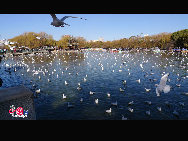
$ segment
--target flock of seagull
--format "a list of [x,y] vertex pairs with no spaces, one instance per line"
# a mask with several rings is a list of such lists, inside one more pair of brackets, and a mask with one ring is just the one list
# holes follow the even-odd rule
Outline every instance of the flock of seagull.
[[[163,94],[169,93],[173,87],[180,87],[182,85],[178,83],[174,86],[166,85],[170,82],[169,75],[175,72],[177,76],[177,81],[181,79],[186,80],[188,77],[188,72],[187,67],[188,63],[187,61],[188,57],[186,53],[181,61],[179,55],[174,58],[180,61],[179,66],[182,70],[186,70],[187,74],[183,76],[177,72],[173,67],[176,65],[173,61],[166,57],[165,60],[169,63],[157,62],[156,60],[151,60],[150,58],[146,58],[144,54],[147,54],[147,52],[139,52],[138,54],[143,56],[139,59],[132,56],[130,52],[123,54],[114,55],[114,54],[107,55],[106,53],[100,52],[94,53],[85,51],[84,54],[84,61],[90,58],[91,62],[87,61],[87,67],[92,68],[93,72],[98,68],[103,72],[107,70],[113,73],[121,73],[126,70],[127,72],[127,77],[131,77],[133,75],[131,71],[135,67],[139,67],[140,71],[144,73],[144,77],[147,78],[147,77],[156,74],[151,70],[162,65],[163,68],[170,67],[172,68],[172,72],[161,72],[160,80],[155,78],[149,80],[152,82],[159,82],[159,84],[155,84],[155,93],[157,97],[161,96]],[[32,74],[32,77],[38,77],[38,80],[42,79],[46,77],[48,82],[49,83],[53,83],[49,76],[53,76],[52,75],[58,79],[64,76],[66,71],[68,75],[74,75],[68,70],[71,69],[67,66],[64,70],[57,70],[55,68],[50,72],[49,68],[53,65],[54,61],[59,54],[56,53],[51,54],[40,54],[32,56],[22,56],[18,59],[16,63],[14,61],[14,57],[12,57],[12,62],[6,63],[6,58],[3,64],[7,70],[11,70],[12,68],[15,73],[17,71],[17,67],[23,67],[21,68],[27,71],[21,73],[21,77],[28,73]],[[85,74],[78,84],[76,85],[78,91],[79,91],[85,88],[80,85],[83,83],[87,83],[89,74]],[[118,101],[116,100],[115,102],[111,102],[111,106],[110,104],[108,109],[103,112],[110,115],[113,111],[112,106],[118,106]],[[129,101],[127,109],[130,113],[134,113],[134,109],[130,105],[134,105],[134,101]],[[51,59],[49,62],[44,65],[36,66],[36,64],[46,62],[40,58],[44,58],[44,56]],[[68,64],[68,62],[63,54],[60,55],[64,60],[59,59],[58,65],[61,65],[63,63]],[[145,66],[146,66],[148,62],[153,62],[154,64],[150,70],[145,70]],[[122,79],[120,83],[124,86],[128,85],[128,80],[124,80]],[[101,92],[97,92],[90,90],[88,95],[94,95]],[[101,100],[97,97],[94,101],[95,104],[99,105]],[[70,108],[76,107],[74,105],[67,101],[67,107]],[[156,59],[162,56],[162,54],[157,53],[153,53]],[[152,90],[152,88],[144,88],[146,93],[150,93]],[[35,94],[41,94],[41,89],[39,88],[35,90]],[[64,92],[61,99],[66,100],[68,96]],[[140,78],[134,81],[139,84],[144,82]],[[174,109],[172,114],[178,117],[179,113]],[[63,85],[67,86],[71,80],[65,80]],[[122,93],[126,92],[125,88],[120,87],[119,90]],[[121,120],[125,120],[130,119],[122,114]],[[111,97],[111,93],[106,91],[106,97],[109,98]],[[144,113],[149,116],[152,114],[150,110],[148,110]],[[162,107],[158,106],[155,108],[160,112],[162,112]],[[118,57],[120,57],[122,62],[118,67],[118,61]],[[116,61],[111,66],[109,58]],[[153,103],[150,101],[144,101],[145,104],[150,105]],[[79,58],[78,56],[71,61],[78,62]],[[185,106],[185,102],[179,102],[179,105]],[[165,105],[169,106],[170,105],[169,101],[165,101]],[[134,67],[130,66],[128,65],[132,60]],[[84,97],[80,97],[80,102],[84,102]],[[36,86],[33,81],[30,81],[33,85],[34,89]],[[75,75],[80,75],[79,69]],[[68,53],[69,59],[71,58],[71,53]],[[184,92],[183,94],[188,96],[188,92]],[[61,74],[56,73],[57,71],[61,72]],[[93,66],[92,62],[97,65]],[[175,56],[174,52],[171,54]],[[77,64],[80,66],[80,62]],[[104,63],[108,60],[106,64]],[[112,79],[108,81],[113,81]]]

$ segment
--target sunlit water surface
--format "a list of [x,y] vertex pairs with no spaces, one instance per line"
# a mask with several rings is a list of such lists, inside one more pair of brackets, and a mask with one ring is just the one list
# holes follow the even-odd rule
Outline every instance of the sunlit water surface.
[[[32,91],[35,97],[34,100],[37,119],[51,119],[68,120],[72,119],[81,120],[122,120],[122,115],[129,120],[133,120],[137,119],[141,120],[150,119],[188,119],[188,97],[184,94],[188,92],[188,70],[187,72],[188,55],[175,53],[176,54],[144,52],[137,53],[133,52],[125,53],[94,52],[90,51],[91,52],[80,52],[49,54],[41,54],[33,56],[21,56],[5,58],[0,64],[0,76],[3,81],[3,85],[0,89],[20,85],[24,85]],[[155,84],[159,84],[161,78],[164,73],[170,73],[167,84],[171,86],[171,91],[165,94],[161,92],[161,96],[157,96],[155,91],[156,87]],[[72,108],[67,107],[68,102],[75,107]],[[81,90],[77,90],[78,84],[79,82],[81,85]],[[35,91],[39,89],[42,91],[37,95]],[[62,99],[62,94],[67,95],[66,99]],[[105,112],[111,108],[112,110],[110,114]],[[179,116],[173,114],[174,110],[178,112]],[[117,101],[117,106],[110,104]],[[148,92],[146,92],[145,88],[152,89]],[[98,104],[95,103],[95,99],[99,99]],[[156,108],[161,106],[161,112]],[[128,109],[128,108],[134,109],[132,113]],[[150,116],[145,112],[150,110]],[[93,95],[90,95],[90,91],[95,92]],[[126,84],[124,85],[122,80],[126,80]],[[120,88],[124,89],[124,93],[120,91]],[[127,104],[132,101],[134,101],[132,105]],[[151,101],[151,104],[147,104],[146,101]],[[64,85],[66,80],[69,85]],[[109,98],[106,93],[111,93]],[[141,83],[136,82],[139,78]],[[81,97],[84,101],[80,101]],[[169,104],[165,104],[168,100]],[[139,65],[142,64],[143,68]],[[176,86],[180,84],[180,87]]]

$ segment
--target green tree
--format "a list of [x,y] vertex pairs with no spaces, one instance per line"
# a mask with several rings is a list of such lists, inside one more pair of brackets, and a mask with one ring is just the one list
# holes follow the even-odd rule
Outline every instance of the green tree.
[[182,30],[175,32],[171,35],[171,39],[175,42],[175,46],[182,48],[188,48],[188,29],[183,29],[185,30]]
[[57,43],[60,48],[67,49],[69,44],[71,40],[71,36],[67,35],[63,35],[65,36],[62,36],[60,40],[57,42],[59,43]]
[[83,37],[76,37],[75,40],[76,43],[78,43],[78,47],[81,48],[86,47],[86,39]]
[[29,47],[31,49],[40,47],[45,46],[54,46],[56,42],[54,41],[56,40],[54,40],[52,35],[48,35],[47,33],[43,32],[38,33],[30,32],[26,32],[22,34],[11,39],[9,39],[9,41],[14,42],[16,43],[14,45],[18,47],[25,46],[25,47]]

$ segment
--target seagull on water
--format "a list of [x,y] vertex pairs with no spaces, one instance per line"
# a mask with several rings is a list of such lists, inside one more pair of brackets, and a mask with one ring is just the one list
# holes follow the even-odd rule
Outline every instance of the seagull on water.
[[84,79],[84,83],[85,82],[88,80],[84,77],[83,81]]
[[133,105],[134,103],[134,101],[132,101],[127,104],[129,105]]
[[120,92],[124,92],[125,90],[121,88],[120,87]]
[[188,92],[182,92],[184,93],[180,93],[183,95],[188,96]]
[[175,115],[177,117],[179,117],[179,113],[175,110],[173,111],[173,115]]
[[157,109],[160,113],[162,111],[161,107],[157,107]]
[[64,94],[62,95],[63,99],[66,99],[66,96]]
[[73,108],[75,106],[73,105],[68,102],[67,105],[68,103],[67,107],[69,108]]
[[51,26],[52,25],[56,27],[64,27],[64,25],[71,26],[63,21],[66,21],[64,20],[71,17],[72,18],[78,18],[86,20],[88,20],[83,18],[78,17],[68,16],[64,16],[64,17],[60,19],[59,20],[55,14],[49,14],[52,16],[53,20],[53,22],[51,22]]
[[129,107],[128,110],[129,111],[130,111],[131,113],[135,110]]
[[83,102],[83,98],[82,99],[81,97],[80,102]]
[[185,106],[185,103],[183,102],[179,102],[180,107],[181,106]]
[[95,99],[95,103],[98,104],[98,99]]
[[69,82],[65,81],[65,85],[68,85],[68,83]]
[[122,116],[122,120],[127,120],[126,116],[125,118],[123,114]]
[[111,105],[116,106],[118,105],[117,100],[116,102],[112,102]]
[[39,94],[40,93],[40,89],[36,90],[36,93]]
[[146,104],[151,105],[151,101],[145,101]]
[[141,82],[139,78],[138,80],[136,80],[139,84]]
[[122,80],[124,85],[126,84],[126,80]]
[[79,88],[81,85],[79,82],[78,84]]
[[151,113],[150,110],[145,112],[147,113],[145,114],[147,114],[149,117]]
[[149,89],[145,88],[146,92],[148,92],[152,89]]
[[77,90],[81,90],[81,87],[79,86],[78,85]]
[[90,91],[89,94],[92,95],[96,92],[94,92]]
[[107,93],[107,96],[110,97],[110,93]]
[[111,113],[112,109],[111,111],[111,107],[109,110],[106,110],[106,113]]
[[176,84],[177,87],[180,87],[182,85],[180,84]]

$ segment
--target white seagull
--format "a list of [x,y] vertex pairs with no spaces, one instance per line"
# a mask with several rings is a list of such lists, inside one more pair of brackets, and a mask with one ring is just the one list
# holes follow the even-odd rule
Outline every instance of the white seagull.
[[92,95],[96,92],[94,92],[90,91],[89,94]]
[[88,80],[84,77],[83,81],[84,79],[84,83],[85,82]]
[[125,90],[121,88],[120,87],[120,92],[124,92]]
[[170,90],[170,86],[168,85],[166,85],[167,80],[169,75],[169,73],[168,73],[163,76],[162,77],[160,81],[160,82],[159,86],[157,83],[156,87],[157,85],[156,92],[157,96],[161,96],[160,95],[161,92],[168,93]]
[[62,95],[63,99],[66,99],[66,96],[64,94]]
[[126,84],[126,80],[122,80],[124,85]]
[[51,82],[50,78],[49,80],[48,78],[48,82]]
[[95,99],[95,103],[98,104],[98,99]]
[[81,87],[79,86],[78,85],[77,90],[81,90]]
[[136,80],[139,84],[141,82],[139,78],[138,80]]
[[148,92],[152,89],[149,89],[145,88],[146,92]]
[[160,113],[162,111],[161,107],[157,107],[157,109]]
[[106,113],[111,113],[111,108],[108,110],[106,110]]
[[131,113],[135,110],[129,107],[128,110],[129,111],[130,111]]
[[134,103],[134,101],[132,101],[127,104],[129,105],[133,105]]
[[68,83],[69,82],[65,81],[65,85],[68,85]]
[[149,116],[150,116],[151,112],[150,114],[150,110],[145,112],[147,113],[146,114]]
[[39,89],[35,91],[37,92],[35,93],[40,93],[40,89]]
[[81,85],[79,82],[78,84],[79,88]]
[[64,22],[64,20],[70,17],[73,18],[78,18],[86,20],[88,19],[80,18],[80,17],[66,16],[62,17],[64,18],[58,19],[55,14],[50,14],[52,17],[53,18],[53,22],[51,22],[51,26],[52,25],[56,27],[64,27],[64,25],[66,25],[70,26],[70,25]]
[[110,93],[107,93],[107,96],[110,97]]
[[83,98],[82,99],[81,97],[80,102],[83,102]]

